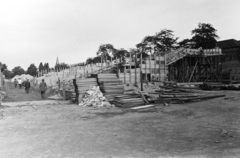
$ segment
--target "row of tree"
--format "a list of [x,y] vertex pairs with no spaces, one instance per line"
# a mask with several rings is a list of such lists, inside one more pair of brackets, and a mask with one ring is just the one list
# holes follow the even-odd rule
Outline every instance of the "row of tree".
[[184,39],[178,42],[179,38],[174,36],[173,31],[168,29],[164,29],[154,35],[144,37],[142,41],[140,43],[136,44],[136,47],[129,50],[121,49],[117,49],[111,44],[102,44],[100,45],[96,54],[97,56],[92,58],[88,58],[85,63],[86,64],[101,62],[101,60],[105,61],[107,60],[119,58],[129,57],[129,54],[135,54],[139,55],[139,51],[143,54],[143,58],[148,57],[149,53],[153,54],[158,53],[165,53],[172,50],[176,49],[180,47],[184,47],[196,49],[200,48],[205,49],[211,49],[216,47],[217,39],[220,37],[216,34],[217,30],[210,24],[206,23],[199,23],[197,28],[193,29],[191,32],[192,37],[189,39]]

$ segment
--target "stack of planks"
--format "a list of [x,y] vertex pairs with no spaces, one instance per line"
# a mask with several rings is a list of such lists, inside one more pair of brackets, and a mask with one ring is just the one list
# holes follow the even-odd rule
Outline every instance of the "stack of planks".
[[138,92],[138,94],[130,94],[118,95],[114,97],[113,104],[118,107],[127,108],[135,107],[147,104],[149,104],[148,100],[145,97],[141,92]]
[[88,91],[89,87],[95,85],[93,86],[98,86],[97,81],[97,79],[95,78],[86,78],[82,79],[80,78],[76,78],[78,79],[73,79],[74,90],[72,90],[72,102],[77,103],[81,102],[84,95],[87,89]]
[[216,98],[220,97],[224,97],[226,95],[222,94],[208,93],[206,91],[196,90],[198,89],[193,89],[190,87],[182,87],[170,85],[166,86],[158,86],[162,89],[161,90],[157,90],[154,92],[149,92],[149,94],[158,94],[160,98],[151,100],[152,101],[155,103],[183,103],[195,101],[200,101],[208,99]]
[[119,78],[117,78],[116,74],[98,74],[98,81],[100,85],[100,89],[101,91],[104,95],[109,101],[113,100],[114,96],[119,95],[124,93],[124,86],[122,82]]

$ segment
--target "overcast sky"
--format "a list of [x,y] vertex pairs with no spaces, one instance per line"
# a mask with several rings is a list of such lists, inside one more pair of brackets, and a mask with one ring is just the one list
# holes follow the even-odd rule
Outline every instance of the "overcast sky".
[[123,48],[127,49],[132,48],[143,39],[146,35],[153,35],[161,30],[166,28],[174,31],[174,35],[180,39],[191,38],[191,30],[197,27],[199,22],[212,24],[221,40],[234,38],[240,41],[240,0],[0,0],[0,61],[7,64],[9,71],[16,66],[20,66],[26,70],[29,65],[33,63],[38,67],[40,62],[48,62],[51,67],[55,66],[57,55],[60,62],[71,64],[85,61],[89,57],[95,57],[100,44],[111,43],[116,48]]

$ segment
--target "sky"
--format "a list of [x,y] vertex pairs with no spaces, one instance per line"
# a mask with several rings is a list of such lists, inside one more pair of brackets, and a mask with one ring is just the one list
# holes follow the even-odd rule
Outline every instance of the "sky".
[[123,48],[128,50],[135,47],[136,44],[141,42],[144,37],[148,35],[153,35],[163,29],[170,29],[174,32],[175,37],[179,37],[179,41],[186,38],[191,38],[191,30],[197,28],[199,22],[212,24],[220,38],[217,40],[235,39],[240,40],[240,22],[239,18],[240,12],[240,0],[0,0],[0,62],[5,63],[10,71],[17,66],[21,66],[25,71],[33,63],[38,67],[40,62],[49,63],[50,67],[54,67],[58,56],[60,62],[64,62],[68,64],[72,64],[86,61],[88,57],[95,57],[100,44],[105,44],[109,43],[118,49]]

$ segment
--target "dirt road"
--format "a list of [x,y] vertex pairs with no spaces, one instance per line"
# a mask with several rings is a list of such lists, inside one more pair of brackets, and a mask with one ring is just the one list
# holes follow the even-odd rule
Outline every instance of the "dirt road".
[[187,104],[172,104],[169,106],[158,105],[156,112],[126,112],[119,108],[103,109],[85,108],[74,105],[62,104],[26,106],[23,105],[15,107],[1,107],[0,112],[0,152],[1,158],[33,158],[37,157],[42,158],[82,158],[90,158],[101,157],[105,158],[134,157],[142,158],[173,157],[236,157],[240,157],[240,93],[227,92],[227,96],[232,96],[235,98],[220,98],[199,102]]

